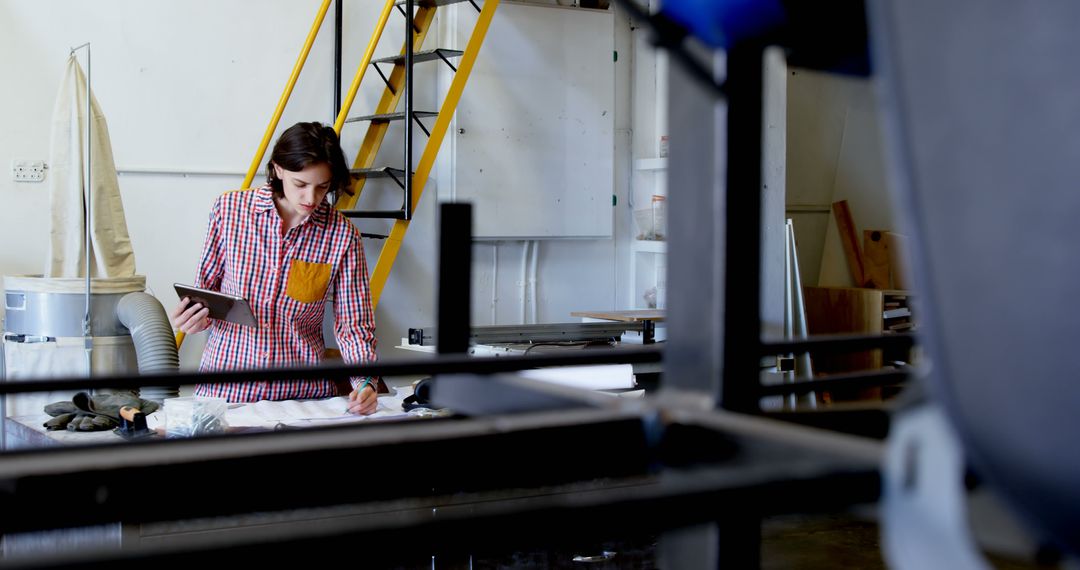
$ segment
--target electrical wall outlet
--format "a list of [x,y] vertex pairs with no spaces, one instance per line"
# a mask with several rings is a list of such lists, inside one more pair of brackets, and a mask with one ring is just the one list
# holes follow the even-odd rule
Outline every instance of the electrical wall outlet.
[[16,159],[12,161],[12,176],[14,181],[19,182],[43,182],[45,175],[46,165],[44,161],[38,160]]

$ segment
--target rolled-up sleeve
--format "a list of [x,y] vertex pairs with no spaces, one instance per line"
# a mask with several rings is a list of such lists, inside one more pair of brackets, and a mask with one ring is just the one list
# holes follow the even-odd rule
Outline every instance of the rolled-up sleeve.
[[206,236],[200,261],[195,286],[200,288],[219,291],[223,277],[225,259],[223,254],[221,208],[221,202],[223,198],[219,197],[215,202],[210,214]]
[[[335,336],[345,362],[352,364],[368,363],[376,361],[376,344],[374,312],[371,301],[367,266],[359,235],[353,231],[352,240],[341,259],[334,285]],[[352,377],[350,381],[355,390],[367,377]],[[374,384],[377,379],[373,377],[369,379]]]

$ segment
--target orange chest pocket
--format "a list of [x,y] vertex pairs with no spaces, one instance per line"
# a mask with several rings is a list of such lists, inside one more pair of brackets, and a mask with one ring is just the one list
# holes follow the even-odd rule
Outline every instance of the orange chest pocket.
[[290,264],[286,288],[286,295],[291,298],[302,303],[310,303],[324,299],[330,280],[332,264],[310,262],[294,259]]

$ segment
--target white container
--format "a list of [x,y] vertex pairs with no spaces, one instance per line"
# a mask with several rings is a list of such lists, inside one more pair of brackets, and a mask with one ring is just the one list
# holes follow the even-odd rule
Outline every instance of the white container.
[[638,235],[635,239],[657,241],[666,239],[666,199],[664,196],[654,195],[649,209],[640,209],[634,211],[634,217],[638,230]]

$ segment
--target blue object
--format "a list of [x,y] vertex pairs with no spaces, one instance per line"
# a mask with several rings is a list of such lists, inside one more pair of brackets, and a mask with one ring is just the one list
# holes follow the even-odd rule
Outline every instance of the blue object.
[[745,38],[759,36],[785,23],[785,11],[779,0],[666,0],[663,4],[663,13],[688,29],[691,33],[712,47],[727,48]]

